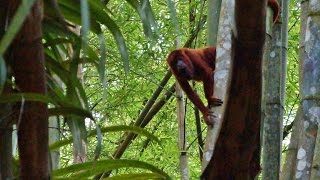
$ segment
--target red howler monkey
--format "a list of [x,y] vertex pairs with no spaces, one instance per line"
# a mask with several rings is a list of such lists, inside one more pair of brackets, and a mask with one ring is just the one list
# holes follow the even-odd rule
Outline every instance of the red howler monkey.
[[[209,108],[205,106],[199,97],[193,90],[189,84],[188,80],[202,81],[204,88],[205,96],[208,102],[208,106],[220,106],[222,103],[221,99],[215,98],[213,95],[214,74],[215,64],[216,48],[212,47],[207,47],[209,48],[193,49],[183,48],[172,51],[169,55],[167,61],[170,68],[172,72],[183,89],[188,97],[192,102],[202,113],[204,117],[204,121],[209,125],[213,124],[209,118]],[[274,13],[273,18],[273,22],[276,22],[278,20],[279,12],[279,5],[277,0],[268,0],[268,6],[270,6]]]
[[[208,48],[194,49],[183,48],[172,51],[169,55],[167,61],[170,68],[180,85],[185,92],[187,96],[191,101],[202,113],[205,121],[207,125],[213,125],[213,122],[209,118],[209,106],[220,106],[222,103],[221,99],[215,98],[213,95],[214,89],[213,84],[214,86],[214,74],[215,64],[216,48],[212,47],[206,47]],[[202,81],[204,89],[205,96],[208,102],[208,107],[206,107],[199,97],[191,87],[188,82],[188,80]]]

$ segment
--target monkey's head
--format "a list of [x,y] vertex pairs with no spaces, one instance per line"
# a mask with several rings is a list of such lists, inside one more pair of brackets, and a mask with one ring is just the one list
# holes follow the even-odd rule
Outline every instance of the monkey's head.
[[190,56],[190,55],[186,53],[191,50],[188,49],[186,48],[180,48],[182,49],[178,49],[171,52],[168,57],[167,62],[172,71],[177,77],[182,78],[188,80],[194,79],[195,73],[195,69],[193,64],[193,60],[190,58],[197,58],[199,57]]
[[185,60],[181,59],[177,59],[176,67],[178,72],[180,76],[185,78],[189,80],[193,79],[194,75],[194,68],[192,63],[190,63],[187,65]]

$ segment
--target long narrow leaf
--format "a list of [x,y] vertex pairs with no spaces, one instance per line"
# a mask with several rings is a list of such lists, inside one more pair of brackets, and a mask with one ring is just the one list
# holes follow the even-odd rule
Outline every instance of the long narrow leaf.
[[103,91],[103,99],[106,99],[106,90],[107,88],[105,71],[106,67],[105,68],[106,60],[106,47],[104,38],[102,33],[97,36],[99,37],[100,47],[100,56],[98,70],[100,79],[102,83]]
[[114,37],[117,43],[118,49],[122,58],[124,64],[124,68],[125,72],[129,72],[129,58],[128,54],[127,49],[124,38],[118,26],[104,10],[102,7],[104,7],[102,3],[100,1],[90,0],[89,1],[92,15],[97,21],[106,26]]
[[180,36],[180,31],[181,33],[178,21],[175,7],[173,2],[171,1],[173,0],[168,0],[168,4],[170,11],[170,16],[172,21],[172,25],[175,26],[175,30],[176,36],[180,37],[178,36]]
[[137,12],[141,20],[143,26],[144,32],[147,37],[152,38],[152,30],[156,31],[157,33],[157,27],[153,12],[152,11],[149,0],[142,0],[142,3],[141,3],[137,0],[126,0]]
[[[73,87],[77,89],[78,95],[79,98],[80,96],[85,106],[85,110],[86,108],[88,111],[89,107],[87,97],[85,93],[82,85],[79,80],[76,76],[70,76],[70,72],[65,69],[61,64],[53,60],[46,62],[47,68],[49,68],[54,72],[55,72],[58,77],[66,84],[70,82]],[[67,101],[66,103],[68,103]]]
[[79,36],[76,34],[72,31],[61,26],[61,24],[57,23],[54,21],[50,19],[46,19],[46,17],[43,21],[43,29],[45,34],[48,33],[57,35],[62,36],[69,39],[77,38]]
[[65,85],[68,81],[69,75],[70,75],[69,73],[63,65],[55,60],[50,58],[51,57],[47,57],[45,58],[49,60],[46,61],[46,67],[56,74],[63,82]]
[[[124,69],[126,73],[129,72],[129,57],[127,49],[124,38],[118,26],[104,10],[104,5],[100,1],[94,0],[89,0],[90,13],[91,17],[90,22],[93,23],[97,23],[98,22],[106,26],[111,33],[115,39],[117,43],[117,46],[124,64]],[[77,24],[81,24],[80,21],[79,16],[81,16],[79,2],[75,1],[65,0],[60,0],[59,3],[62,12],[65,18]],[[96,34],[100,34],[101,30],[100,32],[94,31]]]
[[100,60],[98,56],[94,50],[89,45],[87,55],[88,57],[87,62],[89,63],[93,63],[93,65],[95,65],[98,70],[99,68]]
[[97,144],[94,152],[95,156],[94,155],[94,160],[97,160],[99,157],[101,153],[102,147],[102,134],[101,129],[99,125],[97,125],[96,130]]
[[74,107],[61,107],[57,108],[50,108],[49,111],[49,116],[54,116],[65,115],[63,116],[70,115],[77,115],[83,117],[89,118],[93,120],[94,119],[91,113],[91,112],[88,111],[80,108]]
[[0,103],[6,103],[19,102],[23,100],[28,101],[35,101],[39,102],[48,103],[56,104],[57,103],[50,98],[44,95],[35,93],[15,93],[13,94],[8,94],[0,96]]
[[[63,15],[67,20],[73,22],[74,24],[81,25],[81,16],[79,3],[75,2],[77,1],[73,1],[67,0],[69,1],[59,1],[60,8]],[[95,33],[97,34],[101,33],[101,29],[99,24],[91,17],[90,20],[90,30]]]
[[[141,135],[143,135],[159,143],[160,145],[160,140],[155,136],[147,131],[141,128],[130,126],[110,126],[112,127],[107,127],[101,128],[101,133],[113,132],[124,131],[135,133]],[[72,142],[73,137],[70,137],[70,138],[56,142],[50,145],[50,149],[53,150],[59,148]],[[88,137],[92,137],[97,135],[96,134],[97,132],[93,130],[88,133]]]
[[141,161],[133,160],[99,160],[101,161],[93,162],[88,162],[79,164],[75,164],[64,168],[53,171],[53,175],[54,179],[65,178],[63,177],[69,174],[69,176],[67,177],[73,178],[77,177],[86,178],[90,177],[96,174],[101,172],[113,170],[121,168],[126,168],[128,167],[145,169],[163,176],[166,179],[171,179],[170,176],[163,171],[152,165]]
[[[73,32],[71,31],[66,31],[66,30],[55,23],[52,21],[46,20],[43,22],[43,26],[45,31],[43,32],[50,32],[50,34],[45,33],[44,38],[46,39],[46,43],[44,44],[46,53],[50,57],[50,61],[53,61],[62,62],[61,57],[59,53],[62,48],[64,49],[64,46],[59,46],[59,50],[55,45],[60,45],[67,43],[73,43],[76,41],[80,41],[80,37]],[[96,53],[92,48],[92,47],[88,46],[87,49],[87,55],[83,60],[82,58],[82,63],[91,63],[99,69],[99,64],[103,63],[100,61],[105,61],[106,51],[105,53],[105,48],[101,48],[101,58],[98,57]],[[65,36],[62,38],[51,38],[52,34],[60,36]],[[102,36],[101,43],[105,43],[103,38]],[[51,48],[49,49],[46,48],[50,46]],[[55,57],[52,56],[52,54],[55,54]],[[99,33],[99,40],[101,35]],[[64,60],[64,63],[68,62]],[[101,73],[100,71],[99,74]]]

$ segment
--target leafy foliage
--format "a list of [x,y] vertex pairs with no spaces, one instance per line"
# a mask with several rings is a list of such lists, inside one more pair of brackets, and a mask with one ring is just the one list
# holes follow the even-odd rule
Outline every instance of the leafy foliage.
[[[168,175],[161,170],[149,164],[140,161],[132,160],[101,160],[97,162],[91,162],[72,165],[65,168],[59,169],[53,172],[53,176],[55,179],[76,178],[88,178],[102,171],[108,171],[113,169],[117,169],[125,167],[130,167],[141,168],[149,170],[153,172],[153,176],[156,176],[157,178],[166,179],[171,179]],[[149,177],[151,177],[150,174]]]
[[[202,47],[206,45],[205,18],[203,8],[199,1],[192,1],[191,5],[187,1],[179,1],[175,4],[177,15],[174,26],[170,17],[170,8],[166,1],[132,0],[121,1],[117,0],[110,1],[92,0],[83,1],[77,0],[58,0],[59,11],[52,6],[50,0],[44,0],[43,41],[45,49],[48,95],[44,97],[37,94],[18,94],[4,96],[0,95],[0,103],[11,103],[23,100],[31,100],[49,103],[51,116],[57,117],[59,124],[58,129],[61,135],[61,140],[51,145],[51,150],[60,151],[60,169],[54,171],[54,178],[61,179],[85,177],[92,177],[97,174],[112,170],[112,179],[169,179],[167,172],[173,177],[179,177],[178,164],[177,127],[174,97],[169,99],[159,112],[152,112],[152,121],[143,129],[133,126],[146,104],[165,75],[167,68],[165,61],[167,55],[175,46],[176,25],[180,29],[179,34],[182,44],[188,44],[193,47]],[[289,54],[287,82],[286,113],[288,117],[292,117],[290,108],[296,107],[298,92],[298,32],[299,8],[292,3],[290,24]],[[195,126],[192,104],[187,101],[186,116],[189,147],[188,151],[190,168],[190,179],[198,178],[200,173],[200,162],[198,154],[198,147],[195,141],[198,135]],[[11,24],[0,42],[0,93],[7,78],[4,57],[4,53],[29,10],[22,7],[21,12],[17,13],[18,20]],[[114,151],[124,140],[129,131],[139,134],[126,150],[121,160],[106,160],[113,158]],[[87,163],[72,165],[73,150],[77,150],[82,148],[84,142],[86,150]],[[170,88],[174,81],[173,78],[168,84],[162,87],[163,91],[155,102],[159,101]],[[194,22],[189,22],[189,11],[191,6],[194,13]],[[56,15],[60,13],[65,20],[61,21]],[[24,0],[26,6],[34,1]],[[161,146],[153,143],[161,141]]]

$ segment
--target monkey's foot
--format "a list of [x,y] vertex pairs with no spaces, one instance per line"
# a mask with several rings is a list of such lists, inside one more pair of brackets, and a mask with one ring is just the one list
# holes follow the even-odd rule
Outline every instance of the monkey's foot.
[[209,105],[210,107],[213,106],[221,106],[223,103],[224,102],[220,99],[212,96],[210,99]]
[[214,125],[218,120],[217,116],[211,111],[209,111],[209,112],[204,118],[205,123],[209,126],[212,126],[213,128]]

